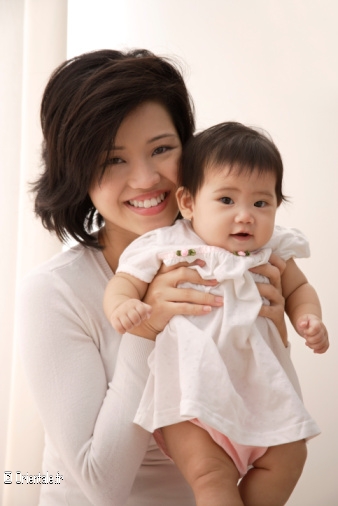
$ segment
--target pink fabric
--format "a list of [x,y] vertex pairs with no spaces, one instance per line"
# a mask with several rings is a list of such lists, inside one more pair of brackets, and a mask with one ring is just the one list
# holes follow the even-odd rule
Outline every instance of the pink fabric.
[[[204,424],[197,419],[193,419],[189,421],[200,427],[208,432],[211,437],[229,456],[233,461],[242,478],[247,473],[248,469],[256,460],[264,455],[268,448],[264,447],[250,446],[239,444],[231,440],[226,436],[222,434],[218,431]],[[154,432],[154,438],[162,452],[167,456],[171,458],[166,447],[164,439],[160,428]]]

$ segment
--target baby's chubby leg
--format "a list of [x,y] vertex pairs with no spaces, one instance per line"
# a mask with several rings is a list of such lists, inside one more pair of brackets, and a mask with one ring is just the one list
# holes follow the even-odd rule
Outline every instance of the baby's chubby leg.
[[196,506],[244,506],[237,485],[239,477],[239,473],[232,460],[223,450],[220,446],[216,444],[210,436],[205,430],[190,422],[183,422],[162,428],[162,434],[169,453],[172,458],[193,490],[196,501]]
[[248,471],[239,484],[239,488],[242,499],[245,506],[281,506],[285,505],[298,481],[301,475],[306,460],[307,452],[306,444],[304,440],[293,442],[268,448],[267,452],[253,463],[253,468]]

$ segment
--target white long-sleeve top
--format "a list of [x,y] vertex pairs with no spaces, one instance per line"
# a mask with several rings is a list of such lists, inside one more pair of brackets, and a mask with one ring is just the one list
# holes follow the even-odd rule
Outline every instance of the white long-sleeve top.
[[29,274],[22,283],[18,305],[19,342],[25,371],[44,426],[46,438],[42,472],[56,475],[58,471],[64,478],[59,485],[42,485],[39,506],[160,506],[194,506],[192,492],[173,463],[161,453],[150,434],[133,422],[149,372],[147,361],[155,342],[128,334],[122,337],[113,330],[103,313],[102,304],[104,289],[113,274],[101,252],[78,245],[58,255]]

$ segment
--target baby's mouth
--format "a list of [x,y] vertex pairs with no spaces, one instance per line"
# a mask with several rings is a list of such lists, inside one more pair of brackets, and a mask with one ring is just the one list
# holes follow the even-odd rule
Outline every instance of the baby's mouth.
[[129,200],[128,203],[130,205],[137,208],[149,208],[154,207],[158,205],[162,202],[164,201],[167,196],[167,192],[163,192],[165,193],[162,193],[156,197],[152,197],[151,199],[139,200]]

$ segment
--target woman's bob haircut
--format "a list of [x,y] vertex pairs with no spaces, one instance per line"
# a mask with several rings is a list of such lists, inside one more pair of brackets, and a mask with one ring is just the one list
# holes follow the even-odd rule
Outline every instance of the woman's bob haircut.
[[43,171],[39,178],[33,183],[32,188],[35,193],[35,214],[40,217],[45,228],[56,233],[60,241],[66,241],[69,236],[86,246],[100,248],[96,235],[91,233],[94,227],[102,227],[103,219],[95,209],[88,194],[88,190],[95,177],[100,178],[103,174],[106,167],[101,158],[110,150],[121,122],[132,111],[141,104],[148,101],[156,101],[162,104],[170,114],[183,146],[193,134],[195,127],[193,103],[185,85],[181,72],[177,64],[166,58],[157,56],[143,48],[124,52],[113,50],[101,50],[83,54],[66,61],[57,68],[51,76],[44,92],[41,107],[41,121],[43,136],[42,153]]

